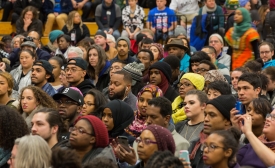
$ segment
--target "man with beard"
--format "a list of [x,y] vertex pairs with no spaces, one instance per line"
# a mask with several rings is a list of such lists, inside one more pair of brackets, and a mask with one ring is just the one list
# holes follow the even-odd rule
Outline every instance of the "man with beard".
[[64,120],[69,123],[69,127],[72,127],[75,121],[79,115],[82,109],[83,102],[84,102],[82,93],[81,92],[78,88],[74,87],[68,87],[70,88],[66,88],[60,93],[58,93],[53,96],[53,99],[57,102],[58,106],[58,110],[61,117]]
[[110,100],[119,99],[123,101],[129,105],[134,111],[137,110],[136,105],[136,103],[137,99],[135,95],[134,96],[131,90],[132,80],[132,79],[131,75],[125,71],[121,71],[123,70],[115,72],[112,76],[111,75],[109,86],[109,92],[108,97]]
[[136,60],[133,57],[129,56],[129,53],[131,44],[129,38],[125,37],[119,37],[117,40],[116,46],[118,53],[118,54],[112,61],[112,62],[118,60],[124,61],[125,63],[126,64],[134,62]]
[[31,122],[32,123],[32,127],[31,131],[32,135],[37,135],[42,137],[48,144],[51,149],[53,149],[58,146],[58,141],[61,137],[63,125],[61,118],[57,110],[49,108],[42,108],[34,114],[34,115]]
[[54,82],[54,77],[52,73],[53,69],[52,65],[47,61],[43,60],[39,60],[34,63],[32,68],[31,79],[32,84],[33,84],[38,87],[45,91],[45,92],[51,96],[52,96],[58,92],[53,88],[49,82]]

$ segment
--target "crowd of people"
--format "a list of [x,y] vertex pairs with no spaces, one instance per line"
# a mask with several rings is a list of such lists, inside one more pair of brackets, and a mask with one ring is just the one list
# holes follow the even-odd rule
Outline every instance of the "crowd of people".
[[[125,1],[115,0],[91,1],[85,0],[46,0],[42,1],[36,0],[8,1],[2,0],[0,4],[5,8],[2,21],[6,21],[8,13],[13,9],[12,24],[16,25],[16,36],[4,36],[0,43],[0,168],[96,168],[100,167],[111,168],[210,168],[238,168],[242,167],[263,168],[275,166],[275,109],[275,68],[274,53],[275,27],[271,21],[274,17],[275,1],[239,0],[206,0],[200,3],[196,0],[158,0],[154,1],[130,0]],[[82,22],[95,20],[99,29],[91,39],[88,27]],[[49,43],[45,46],[41,42],[41,36],[49,36]],[[190,39],[186,34],[186,24],[191,24]],[[150,8],[149,14],[145,20],[144,6]],[[52,30],[55,21],[60,30]],[[94,11],[94,18],[90,18],[90,11]],[[43,22],[46,26],[43,32]]]

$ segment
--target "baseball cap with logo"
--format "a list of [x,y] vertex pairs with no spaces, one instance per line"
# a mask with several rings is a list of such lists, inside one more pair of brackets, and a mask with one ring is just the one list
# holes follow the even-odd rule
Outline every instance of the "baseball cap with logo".
[[53,95],[53,99],[55,100],[59,100],[62,96],[65,96],[69,98],[78,103],[78,105],[83,105],[84,102],[83,95],[79,89],[75,87],[67,87],[69,88],[64,88],[62,92],[60,93],[56,93],[58,94]]

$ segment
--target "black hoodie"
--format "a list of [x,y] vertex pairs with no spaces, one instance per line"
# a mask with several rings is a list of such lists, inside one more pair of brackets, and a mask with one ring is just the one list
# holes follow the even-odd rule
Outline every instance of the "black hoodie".
[[95,87],[91,82],[89,79],[83,79],[85,80],[75,87],[77,87],[82,93],[84,97],[86,94],[90,89],[95,88]]

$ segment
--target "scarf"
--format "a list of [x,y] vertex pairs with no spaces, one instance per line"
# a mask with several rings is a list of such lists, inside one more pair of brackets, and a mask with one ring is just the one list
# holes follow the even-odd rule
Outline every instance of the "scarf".
[[134,113],[132,109],[129,105],[122,101],[117,99],[107,103],[104,108],[108,108],[111,110],[112,114],[114,127],[113,128],[110,132],[109,130],[109,136],[110,138],[114,138],[124,133],[124,129],[131,124],[134,119]]
[[264,135],[260,135],[262,136],[258,137],[259,140],[270,149],[275,153],[275,141],[268,142],[265,136]]
[[9,150],[5,150],[2,148],[0,148],[0,167],[4,166],[7,162],[9,159],[11,155],[11,151]]
[[[134,121],[124,130],[128,133],[134,137],[139,137],[141,133],[146,127],[146,116],[142,116],[139,110],[138,110],[134,112]],[[149,92],[151,93],[153,98],[163,96],[162,92],[160,88],[154,85],[149,84],[149,85],[144,86],[140,91],[137,96],[137,100],[136,104],[137,108],[138,109],[138,102],[141,95],[145,92]]]
[[111,14],[109,17],[110,20],[109,21],[109,25],[108,25],[111,29],[114,25],[116,20],[116,16],[115,1],[112,1],[112,4],[110,6],[106,6],[105,2],[103,0],[102,5],[101,20],[102,24],[105,25],[108,23],[108,20],[107,11],[110,10]]
[[205,4],[202,9],[202,16],[204,14],[211,13],[215,12],[217,7],[217,5],[214,5],[216,6],[212,9],[208,8]]
[[244,8],[238,8],[237,10],[241,11],[243,18],[242,22],[240,23],[234,23],[233,34],[233,39],[236,40],[240,38],[250,27],[251,29],[251,17],[249,11]]
[[204,134],[203,131],[202,131],[199,136],[200,136],[199,142],[198,140],[194,147],[190,155],[190,159],[193,160],[194,159],[199,148],[204,142],[205,140],[208,136],[209,135]]
[[162,90],[163,94],[165,94],[169,86],[169,82],[166,77],[163,73],[162,71],[159,71],[161,75],[161,83],[157,86]]
[[177,97],[176,97],[172,104],[172,117],[174,124],[175,124],[186,119],[187,117],[185,113],[184,108],[183,99],[179,96]]

